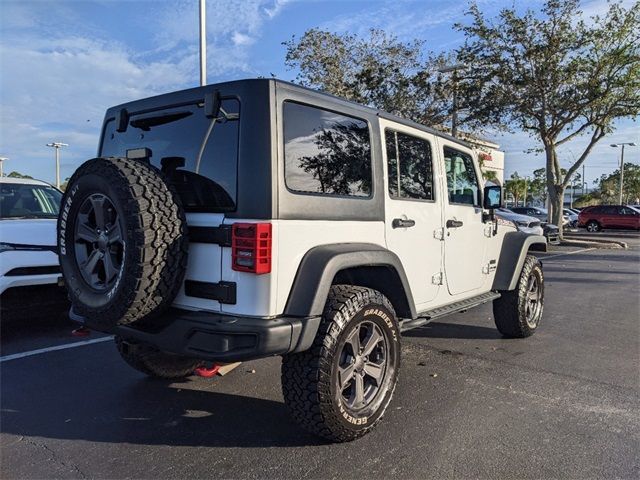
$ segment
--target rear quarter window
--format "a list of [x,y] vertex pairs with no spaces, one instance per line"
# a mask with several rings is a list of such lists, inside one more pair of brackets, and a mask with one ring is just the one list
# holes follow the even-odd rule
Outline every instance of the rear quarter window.
[[283,107],[285,173],[285,183],[288,189],[294,192],[324,195],[360,197],[370,197],[372,193],[372,167],[370,134],[368,124],[365,120],[320,108],[285,100]]

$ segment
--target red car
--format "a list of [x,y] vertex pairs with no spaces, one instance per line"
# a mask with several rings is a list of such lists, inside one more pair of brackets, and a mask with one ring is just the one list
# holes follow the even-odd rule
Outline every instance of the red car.
[[606,228],[614,228],[633,229],[640,230],[640,211],[632,207],[621,205],[601,205],[583,208],[578,217],[578,226],[585,227],[590,232],[596,232]]

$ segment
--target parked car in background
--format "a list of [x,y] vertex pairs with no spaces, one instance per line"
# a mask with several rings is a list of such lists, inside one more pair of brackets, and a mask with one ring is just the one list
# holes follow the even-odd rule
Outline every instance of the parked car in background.
[[583,208],[579,216],[578,225],[585,228],[590,232],[596,232],[607,228],[626,229],[633,229],[640,230],[640,211],[632,206],[616,205],[600,205]]
[[[544,222],[549,222],[548,213],[546,209],[538,207],[529,207],[512,207],[511,210],[516,213],[530,216],[535,217]],[[563,227],[569,224],[570,220],[568,216],[563,212]]]
[[29,179],[21,179],[2,177],[0,181],[0,314],[3,320],[38,313],[52,313],[52,307],[64,306],[67,302],[65,290],[57,285],[60,274],[57,252],[56,225],[62,193],[45,182]]
[[549,223],[543,223],[543,233],[547,240],[547,243],[553,245],[558,245],[560,242],[560,231],[559,227],[553,224]]
[[495,213],[497,217],[513,222],[518,230],[526,233],[538,235],[543,235],[543,229],[541,225],[541,221],[534,217],[531,217],[515,213],[511,210],[506,208],[498,208]]
[[573,228],[577,227],[578,219],[578,213],[574,212],[572,209],[568,208],[564,208],[563,211],[563,218],[566,216],[568,219],[568,223],[567,225]]

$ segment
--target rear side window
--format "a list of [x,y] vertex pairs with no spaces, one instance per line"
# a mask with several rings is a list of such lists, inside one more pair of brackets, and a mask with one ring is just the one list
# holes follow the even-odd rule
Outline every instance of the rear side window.
[[290,190],[307,193],[361,197],[370,197],[372,188],[371,144],[368,124],[364,120],[322,109],[287,101],[283,103],[284,121],[285,184]]
[[115,122],[111,120],[106,124],[100,156],[126,156],[127,150],[146,147],[152,151],[151,163],[162,171],[178,191],[186,211],[193,212],[220,212],[235,211],[236,204],[240,101],[233,99],[223,99],[221,112],[217,119],[206,118],[203,104],[195,104],[171,108],[160,109],[131,116],[125,132],[117,132]]
[[426,200],[434,200],[432,151],[429,142],[423,139],[391,130],[386,128],[385,135],[388,171],[388,191],[390,196],[394,198],[400,198]]
[[467,154],[445,146],[444,152],[447,183],[450,203],[472,205],[479,206],[478,196],[479,185],[471,156]]

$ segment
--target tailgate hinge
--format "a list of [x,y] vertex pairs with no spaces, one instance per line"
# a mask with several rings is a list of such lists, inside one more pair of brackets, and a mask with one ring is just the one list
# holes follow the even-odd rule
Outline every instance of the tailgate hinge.
[[228,247],[232,246],[232,225],[221,225],[216,227],[192,226],[188,226],[189,240],[193,243],[202,243],[217,244],[223,247]]

